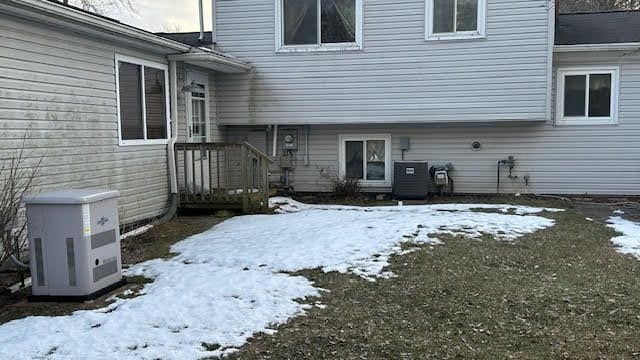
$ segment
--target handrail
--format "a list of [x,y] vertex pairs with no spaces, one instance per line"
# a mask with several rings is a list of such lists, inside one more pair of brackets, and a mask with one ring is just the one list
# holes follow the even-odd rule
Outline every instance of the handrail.
[[265,210],[268,206],[269,190],[269,167],[273,160],[265,153],[247,142],[237,143],[187,143],[175,143],[176,163],[181,171],[179,189],[181,206],[193,206],[214,208],[222,205],[237,204],[245,212],[249,212],[258,206]]

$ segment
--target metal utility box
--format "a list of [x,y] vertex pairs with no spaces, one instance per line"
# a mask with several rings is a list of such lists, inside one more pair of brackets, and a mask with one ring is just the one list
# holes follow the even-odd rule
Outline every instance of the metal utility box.
[[30,256],[33,301],[51,298],[88,299],[98,296],[122,285],[120,239],[117,205],[118,191],[90,189],[80,189],[54,192],[25,197]]
[[428,163],[424,161],[396,161],[394,164],[394,174],[393,195],[397,198],[424,198],[428,197],[430,180],[428,172]]

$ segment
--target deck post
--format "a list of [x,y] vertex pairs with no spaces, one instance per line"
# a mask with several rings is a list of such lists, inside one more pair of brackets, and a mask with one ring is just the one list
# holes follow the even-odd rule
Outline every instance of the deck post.
[[246,214],[249,212],[248,176],[247,165],[247,147],[243,144],[241,147],[241,168],[242,190],[242,212]]

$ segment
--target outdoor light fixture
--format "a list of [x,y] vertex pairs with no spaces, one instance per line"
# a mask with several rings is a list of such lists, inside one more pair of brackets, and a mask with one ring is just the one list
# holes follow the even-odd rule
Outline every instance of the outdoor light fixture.
[[200,92],[202,91],[202,87],[198,86],[195,81],[192,81],[189,85],[185,85],[181,90],[183,92],[189,93],[190,92]]

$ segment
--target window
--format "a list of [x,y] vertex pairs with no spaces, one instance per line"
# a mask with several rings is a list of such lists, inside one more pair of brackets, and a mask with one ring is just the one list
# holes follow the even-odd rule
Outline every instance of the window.
[[557,108],[556,123],[561,124],[612,124],[617,122],[618,76],[618,68],[564,68],[558,70],[557,81]]
[[390,186],[391,182],[390,167],[391,139],[390,135],[347,136],[344,135],[340,137],[339,166],[340,164],[340,176],[350,178],[360,179],[363,185],[374,186]]
[[281,52],[294,51],[349,50],[361,49],[362,41],[362,0],[276,0],[276,50]]
[[426,0],[427,4],[426,19],[426,40],[433,40],[464,39],[483,38],[485,35],[485,18],[486,0]]
[[117,88],[119,139],[121,145],[152,144],[165,144],[169,136],[169,116],[167,67],[162,64],[158,64],[121,56],[116,56],[116,84]]

